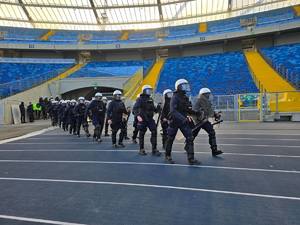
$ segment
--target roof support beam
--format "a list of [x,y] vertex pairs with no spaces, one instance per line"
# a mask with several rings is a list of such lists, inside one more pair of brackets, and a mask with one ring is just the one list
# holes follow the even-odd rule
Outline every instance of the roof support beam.
[[158,8],[160,21],[163,21],[163,14],[162,9],[161,0],[157,0],[157,4]]
[[231,11],[232,9],[232,0],[228,0],[228,11]]
[[19,4],[22,8],[28,19],[28,20],[32,25],[34,28],[34,22],[32,18],[26,8],[22,0],[18,0]]
[[95,7],[94,1],[93,0],[89,0],[91,6],[95,17],[97,21],[97,24],[100,25],[101,25],[101,22],[100,17],[99,17]]
[[[96,9],[114,9],[131,8],[135,8],[152,7],[156,7],[159,5],[156,3],[154,4],[152,3],[148,4],[142,4],[122,5],[115,5],[97,6],[93,7]],[[27,6],[34,7],[40,7],[57,8],[61,8],[80,9],[91,9],[91,7],[89,6],[80,6],[62,5],[58,5],[44,4],[28,3],[23,3],[23,4],[26,8]],[[172,5],[178,3],[182,3],[187,2],[194,1],[196,0],[177,0],[175,1],[165,2],[161,3],[162,6],[167,5]],[[19,3],[11,2],[7,2],[3,0],[0,0],[0,4],[1,3],[9,5],[20,5]]]

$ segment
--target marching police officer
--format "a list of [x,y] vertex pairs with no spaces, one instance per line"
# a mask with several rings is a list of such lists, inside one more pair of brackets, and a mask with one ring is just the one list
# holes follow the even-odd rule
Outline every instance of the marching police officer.
[[160,120],[162,129],[162,139],[163,149],[165,149],[166,145],[167,137],[168,139],[167,131],[169,124],[169,120],[170,106],[170,102],[173,95],[173,94],[172,90],[168,89],[165,89],[163,93],[164,100],[164,104],[162,108],[161,116]]
[[86,106],[84,117],[84,119],[82,125],[86,135],[86,137],[90,137],[91,136],[89,132],[89,127],[88,120],[91,116],[89,112],[88,107],[90,103],[90,101],[86,100],[85,99],[84,103]]
[[101,126],[103,126],[102,121],[105,116],[104,111],[105,113],[105,106],[103,102],[102,100],[101,102],[102,96],[102,94],[98,92],[95,95],[94,100],[92,100],[92,101],[88,107],[88,110],[91,111],[92,117],[92,122],[94,126],[94,133],[93,140],[95,140],[99,142],[102,142],[101,137]]
[[76,133],[78,137],[80,137],[80,133],[81,125],[83,125],[84,122],[86,109],[87,107],[84,102],[85,100],[85,98],[83,97],[79,97],[78,100],[78,104],[75,106],[74,111],[75,116],[76,120]]
[[212,124],[211,123],[208,119],[210,117],[214,117],[215,119],[219,119],[221,115],[218,113],[214,112],[210,99],[211,91],[207,88],[203,88],[199,90],[199,95],[192,109],[198,112],[202,112],[201,118],[200,116],[196,117],[195,119],[197,123],[204,121],[204,124],[200,127],[196,129],[193,130],[193,135],[195,139],[202,127],[208,134],[209,136],[209,143],[212,151],[212,155],[215,156],[224,153],[220,150],[218,150],[217,145],[216,138],[216,134]]
[[[110,124],[112,131],[112,144],[114,148],[117,148],[118,146],[122,147],[126,147],[123,143],[123,139],[125,134],[126,122],[127,113],[125,105],[121,99],[121,95],[122,95],[121,91],[117,90],[116,89],[113,93],[113,99],[109,104],[107,112],[108,123]],[[117,142],[116,137],[118,130],[120,130],[118,145],[115,143]]]
[[67,120],[69,125],[70,125],[69,129],[69,133],[75,135],[76,135],[76,119],[75,115],[74,110],[75,107],[77,102],[75,101],[77,100],[73,99],[70,102],[69,107],[67,109]]
[[144,85],[142,88],[142,92],[136,102],[133,108],[134,114],[137,118],[138,122],[137,125],[139,132],[139,141],[140,149],[139,154],[142,155],[146,155],[147,153],[145,152],[144,145],[144,137],[148,127],[150,129],[151,135],[150,141],[152,145],[152,155],[156,156],[160,156],[161,154],[157,149],[157,129],[156,124],[153,118],[154,114],[158,112],[159,112],[160,108],[159,107],[155,107],[154,102],[151,96],[153,90],[151,86],[149,85]]
[[192,106],[189,100],[188,95],[190,91],[190,87],[188,81],[184,79],[178,79],[175,84],[175,91],[171,99],[170,104],[170,123],[168,129],[168,138],[166,144],[166,149],[165,158],[166,162],[170,163],[174,163],[171,156],[172,146],[173,143],[178,130],[179,128],[186,139],[185,146],[185,151],[186,149],[189,164],[193,165],[194,164],[199,164],[198,160],[194,159],[194,147],[192,130],[190,126],[191,118],[188,116],[196,113],[192,110]]

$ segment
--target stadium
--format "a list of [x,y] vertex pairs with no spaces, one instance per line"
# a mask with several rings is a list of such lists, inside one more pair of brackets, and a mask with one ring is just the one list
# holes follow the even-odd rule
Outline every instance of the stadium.
[[[297,225],[300,220],[300,16],[300,0],[45,0],[0,0],[0,224],[93,224],[97,225],[108,224],[140,225],[145,224],[196,225],[203,224],[224,225],[259,224]],[[194,120],[192,131],[200,124],[210,123],[212,131],[200,126],[201,132],[193,137],[193,153],[202,163],[189,165],[186,160],[190,153],[187,147],[189,140],[181,126],[170,144],[175,165],[166,163],[163,157],[168,155],[164,141],[164,131],[168,141],[172,138],[170,132],[174,118],[166,119],[168,128],[163,127],[162,113],[166,100],[165,91],[169,89],[173,93],[170,116],[174,97],[180,89],[177,83],[181,78],[187,81],[190,90],[185,94],[193,108],[201,96],[201,90],[209,90],[209,100],[215,115],[196,124],[194,117],[187,116],[186,120]],[[150,125],[145,135],[145,147],[141,147],[141,124],[146,123],[145,118],[139,119],[142,107],[137,106],[147,87],[152,90],[149,99],[155,108],[151,119],[155,124],[155,139],[157,147],[153,147],[153,130]],[[87,103],[84,119],[87,127],[74,116],[74,122],[67,122],[66,132],[58,109],[61,104],[68,107],[74,102],[74,110],[82,99]],[[108,107],[104,106],[103,120],[99,119],[101,130],[99,138],[83,135],[98,132],[90,105],[100,97],[108,99]],[[114,119],[110,118],[111,103],[118,99],[127,110],[120,114],[124,127],[113,128]],[[224,154],[211,157],[212,137],[212,133]],[[118,147],[112,137],[115,129],[125,135],[124,146],[121,140]],[[153,153],[154,148],[162,153],[161,157],[155,157]],[[141,156],[138,148],[148,151],[147,156]],[[132,138],[136,129],[140,136]],[[73,116],[63,112],[62,117]]]

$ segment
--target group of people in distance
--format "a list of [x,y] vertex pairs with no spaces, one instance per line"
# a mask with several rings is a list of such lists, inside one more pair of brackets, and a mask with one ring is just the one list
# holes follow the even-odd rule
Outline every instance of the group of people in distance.
[[[215,118],[216,121],[220,121],[221,114],[214,111],[210,99],[211,91],[207,88],[200,89],[198,96],[193,106],[189,99],[190,86],[187,80],[183,79],[178,79],[175,84],[175,91],[167,89],[163,92],[164,104],[155,104],[152,97],[153,93],[153,88],[149,85],[144,85],[141,92],[137,98],[132,110],[134,118],[133,125],[134,129],[132,139],[133,143],[137,143],[137,136],[139,145],[139,155],[147,155],[145,148],[145,135],[148,128],[151,133],[150,141],[152,148],[151,154],[154,156],[162,156],[157,145],[158,125],[154,119],[154,115],[158,112],[162,133],[162,146],[165,151],[165,162],[173,164],[174,162],[171,155],[173,143],[179,128],[185,138],[185,144],[184,149],[187,153],[187,160],[190,165],[196,165],[200,163],[194,156],[194,140],[197,136],[200,130],[203,129],[209,134],[209,142],[213,157],[224,153],[217,148],[216,135],[213,125],[208,118]],[[53,126],[59,126],[64,130],[76,135],[80,136],[81,126],[89,138],[89,121],[90,119],[94,127],[93,140],[98,142],[102,141],[101,137],[103,128],[105,127],[105,136],[108,136],[108,126],[111,126],[111,138],[113,148],[126,147],[123,143],[124,138],[127,138],[127,129],[128,119],[131,113],[130,107],[126,108],[122,95],[121,90],[114,90],[112,99],[108,104],[107,97],[102,97],[101,93],[97,92],[91,102],[84,99],[84,97],[79,97],[78,101],[74,100],[53,100],[49,109],[49,113]],[[119,131],[119,137],[116,136]]]

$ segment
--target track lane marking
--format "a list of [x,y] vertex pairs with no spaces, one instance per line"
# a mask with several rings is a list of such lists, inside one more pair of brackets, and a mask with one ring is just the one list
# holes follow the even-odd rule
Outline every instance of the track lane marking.
[[[67,150],[63,149],[43,150],[18,150],[12,149],[14,150],[0,150],[0,154],[2,152],[48,152],[106,152],[125,153],[131,152],[134,153],[138,153],[138,150],[127,150],[129,149],[116,150],[110,149],[104,150],[84,149],[86,150],[75,149]],[[300,155],[288,155],[268,154],[263,154],[247,153],[227,152],[226,152],[222,154],[224,155],[243,156],[265,157],[285,158],[300,158]],[[211,152],[207,151],[195,151],[195,154],[211,154]],[[172,151],[172,153],[180,154],[185,154],[185,152],[183,151]]]
[[4,219],[13,220],[21,221],[26,222],[41,223],[45,224],[62,225],[84,225],[86,224],[73,223],[57,221],[51,220],[39,219],[35,218],[21,217],[16,216],[2,215],[0,213],[0,218]]
[[78,161],[74,160],[70,161],[64,160],[0,160],[0,163],[55,163],[86,164],[100,164],[121,165],[132,165],[149,166],[153,166],[174,167],[178,167],[199,168],[217,169],[232,170],[249,171],[260,172],[264,172],[281,173],[285,173],[300,174],[300,171],[296,170],[285,170],[267,169],[251,168],[241,167],[237,167],[215,166],[196,165],[178,164],[157,163],[137,162],[115,161]]
[[188,191],[201,192],[216,193],[221,194],[236,195],[241,196],[256,197],[267,198],[278,199],[293,200],[300,201],[300,197],[288,196],[275,195],[271,195],[255,193],[240,192],[228,191],[220,190],[208,189],[198,188],[186,187],[178,186],[160,185],[150,184],[136,183],[114,182],[102,181],[80,180],[71,180],[49,179],[45,179],[23,178],[17,178],[19,177],[10,178],[0,177],[0,180],[7,181],[19,181],[40,182],[46,182],[67,183],[92,184],[110,185],[127,186],[141,187],[152,188],[157,188],[166,189],[179,190]]

